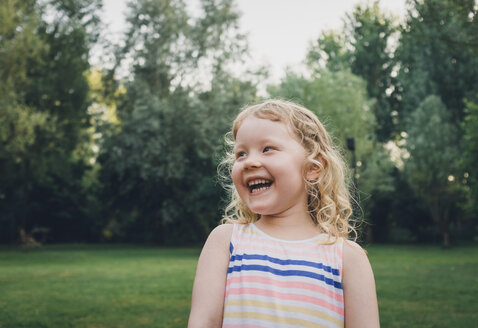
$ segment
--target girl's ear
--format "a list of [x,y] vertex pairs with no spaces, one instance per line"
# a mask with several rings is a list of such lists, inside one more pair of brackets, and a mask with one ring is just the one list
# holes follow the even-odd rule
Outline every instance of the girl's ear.
[[321,169],[317,165],[313,165],[307,173],[306,175],[306,179],[309,181],[313,181],[318,179]]
[[317,180],[321,171],[324,167],[324,161],[322,157],[319,157],[315,160],[319,163],[315,164],[315,162],[308,171],[306,175],[306,179],[309,181],[312,181]]

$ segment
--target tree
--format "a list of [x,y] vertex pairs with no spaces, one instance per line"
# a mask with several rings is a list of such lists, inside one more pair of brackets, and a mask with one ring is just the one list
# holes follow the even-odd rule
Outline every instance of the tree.
[[10,145],[4,148],[2,164],[7,173],[1,190],[5,196],[0,201],[0,207],[6,215],[10,229],[4,240],[12,242],[20,229],[28,233],[39,227],[50,229],[51,239],[62,240],[86,235],[87,225],[72,225],[72,222],[81,222],[84,215],[81,211],[84,195],[81,185],[81,180],[86,167],[83,161],[75,153],[79,144],[83,142],[88,121],[88,86],[84,73],[89,68],[88,57],[90,46],[96,40],[98,19],[95,13],[100,4],[99,0],[83,0],[19,1],[12,0],[1,3],[2,26],[1,53],[2,91],[1,102],[5,107],[6,122],[2,127],[2,138]]
[[349,31],[349,42],[353,50],[353,54],[351,60],[351,67],[352,73],[363,78],[367,83],[367,93],[371,98],[376,100],[372,107],[376,120],[376,134],[379,141],[384,142],[393,137],[397,132],[393,121],[394,113],[399,110],[399,101],[395,86],[396,82],[392,73],[396,63],[393,57],[393,50],[390,44],[397,29],[392,18],[380,10],[379,2],[375,1],[372,5],[363,6],[357,5],[352,13],[348,17],[346,23],[346,27]]
[[464,119],[464,97],[473,97],[478,87],[478,24],[476,18],[476,6],[475,1],[463,0],[452,1],[444,0],[431,0],[419,1],[408,1],[409,6],[407,20],[402,28],[399,46],[396,52],[396,57],[399,63],[399,71],[398,76],[400,93],[402,97],[403,117],[414,111],[423,100],[430,95],[439,95],[456,125]]
[[48,126],[48,115],[37,111],[25,103],[24,96],[24,89],[31,85],[27,75],[31,65],[40,65],[42,62],[40,58],[47,50],[47,46],[35,33],[39,18],[34,10],[33,1],[5,1],[0,4],[0,51],[0,144],[0,168],[3,173],[0,178],[0,210],[2,214],[0,221],[3,227],[1,236],[3,240],[8,240],[17,234],[18,226],[25,218],[17,199],[22,199],[28,191],[27,186],[18,187],[19,177],[23,175],[28,168],[24,165],[29,149],[35,142],[38,132]]
[[346,40],[344,39],[343,34],[332,30],[323,32],[319,37],[316,42],[311,44],[306,55],[306,61],[308,68],[315,73],[319,73],[325,68],[330,71],[335,72],[350,69],[351,59],[353,55],[351,50],[347,48]]
[[45,126],[48,115],[44,113],[35,112],[35,109],[25,104],[23,96],[25,90],[31,83],[27,76],[29,65],[42,65],[41,55],[47,51],[47,46],[35,33],[39,18],[33,8],[33,2],[8,1],[3,3],[0,12],[0,19],[2,23],[0,27],[0,74],[0,102],[2,110],[0,124],[0,139],[1,143],[0,158],[4,163],[10,158],[23,158],[29,146],[34,143],[36,135],[35,130]]
[[307,55],[307,62],[310,68],[319,73],[324,67],[331,71],[337,71],[348,69],[365,80],[368,96],[376,101],[371,107],[377,123],[375,127],[378,141],[383,142],[389,140],[396,132],[393,120],[393,112],[399,110],[399,102],[394,88],[395,80],[392,73],[395,63],[390,45],[391,39],[397,30],[392,18],[380,10],[378,0],[369,5],[357,5],[351,14],[347,15],[342,33],[331,31],[323,33],[310,48]]
[[469,100],[464,101],[466,105],[465,116],[462,126],[464,133],[463,139],[464,161],[465,172],[463,177],[465,188],[470,187],[469,207],[470,207],[471,216],[474,217],[475,233],[476,236],[476,226],[477,224],[476,219],[478,216],[478,205],[476,201],[478,198],[478,171],[477,167],[478,159],[478,105],[476,102]]
[[457,184],[462,183],[459,179],[460,173],[457,160],[460,156],[460,150],[458,146],[459,135],[450,113],[438,96],[428,96],[410,116],[407,126],[408,135],[406,147],[410,155],[405,167],[407,178],[411,187],[428,208],[434,221],[443,237],[443,246],[450,247],[450,221],[453,219],[450,214],[454,205],[461,197]]
[[104,185],[104,198],[109,204],[109,226],[116,231],[116,240],[126,239],[159,243],[197,242],[205,237],[220,218],[219,210],[220,188],[215,184],[216,166],[215,152],[221,148],[222,136],[227,130],[230,119],[243,103],[255,97],[255,84],[250,80],[234,78],[226,69],[232,61],[240,59],[245,50],[242,36],[238,31],[238,16],[231,0],[201,0],[201,14],[196,18],[190,17],[182,0],[143,1],[129,2],[128,20],[130,27],[126,33],[125,46],[117,50],[118,67],[129,58],[133,59],[130,67],[132,78],[124,84],[127,91],[117,99],[120,124],[119,131],[105,135],[99,161],[102,167],[101,180]]
[[[446,126],[453,125],[448,131],[448,138],[439,153],[457,164],[452,168],[447,164],[443,166],[442,171],[426,171],[424,163],[416,164],[414,159],[405,164],[413,166],[409,168],[405,167],[405,171],[423,172],[422,185],[433,188],[434,199],[432,200],[414,187],[418,196],[423,200],[442,235],[446,246],[450,241],[449,222],[460,222],[463,215],[463,207],[469,191],[462,183],[462,178],[465,172],[464,162],[456,160],[458,153],[450,145],[450,137],[454,142],[454,147],[461,149],[463,133],[462,122],[465,116],[465,106],[464,99],[473,97],[478,87],[477,70],[478,30],[475,1],[461,0],[457,1],[436,0],[408,1],[409,6],[407,19],[401,30],[400,42],[395,55],[399,66],[397,88],[401,98],[402,110],[399,117],[400,128],[404,130],[411,126],[409,122],[420,117],[430,115],[443,115],[435,121]],[[424,146],[414,155],[420,157],[428,153],[430,149],[440,149],[434,143],[433,138],[425,138],[430,143],[429,147]],[[429,107],[433,105],[440,106],[434,113]],[[430,181],[430,176],[436,176],[437,182]],[[457,201],[456,206],[450,204],[449,199]],[[413,181],[420,181],[419,176]],[[448,182],[448,177],[454,181]],[[442,153],[447,150],[451,153]],[[426,118],[422,118],[422,124]]]

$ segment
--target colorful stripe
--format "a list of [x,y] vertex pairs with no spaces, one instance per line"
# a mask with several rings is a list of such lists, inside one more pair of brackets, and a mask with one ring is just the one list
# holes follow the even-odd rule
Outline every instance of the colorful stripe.
[[252,284],[268,284],[273,286],[278,289],[300,289],[318,293],[323,295],[329,298],[333,299],[339,303],[344,303],[343,294],[339,294],[335,292],[323,287],[316,284],[304,282],[284,281],[280,281],[269,278],[254,276],[243,276],[241,277],[232,277],[228,278],[227,282],[226,287],[236,284],[241,284],[245,285]]
[[[248,306],[256,308],[258,307],[274,309],[286,312],[295,313],[300,313],[305,314],[312,317],[315,317],[333,322],[337,325],[341,325],[341,321],[335,317],[314,309],[310,309],[299,306],[283,305],[270,302],[261,301],[257,300],[252,300],[245,302],[242,300],[231,300],[227,302],[226,306]],[[343,316],[343,310],[342,313]]]
[[275,269],[265,265],[242,265],[240,266],[228,267],[228,273],[236,271],[238,272],[243,271],[260,271],[272,273],[272,274],[282,276],[298,276],[307,277],[323,281],[327,284],[334,286],[334,287],[342,289],[342,285],[341,283],[325,277],[324,275],[306,271],[298,270],[281,270]]
[[[312,249],[304,249],[292,247],[287,247],[289,253],[294,255],[296,257],[308,257],[314,259],[320,258],[328,254],[330,257],[334,257],[339,254],[333,253],[333,250],[316,248]],[[234,243],[234,247],[239,248],[244,250],[248,250],[268,252],[281,252],[281,247],[285,247],[276,244],[266,245],[254,241],[250,240],[242,240],[235,244]],[[321,256],[318,252],[324,252]]]
[[286,241],[270,237],[252,224],[234,225],[230,246],[231,257],[227,275],[223,328],[246,327],[344,327],[344,308],[342,278],[342,239],[330,245],[326,235],[322,235],[302,241]]
[[236,260],[241,261],[242,259],[255,260],[262,260],[267,261],[278,264],[285,265],[301,265],[308,266],[320,269],[333,274],[339,277],[340,274],[338,269],[334,269],[330,266],[325,265],[321,263],[317,263],[309,261],[301,260],[289,260],[291,259],[284,260],[277,258],[271,257],[267,255],[258,255],[245,254],[241,255],[234,255],[230,257],[230,263]]

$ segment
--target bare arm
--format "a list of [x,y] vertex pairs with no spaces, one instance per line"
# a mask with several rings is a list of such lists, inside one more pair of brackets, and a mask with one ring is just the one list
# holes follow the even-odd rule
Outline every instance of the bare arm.
[[222,323],[225,288],[228,264],[230,256],[229,251],[229,245],[232,233],[233,226],[229,224],[217,226],[210,234],[202,250],[198,263],[193,290],[192,299],[191,310],[189,319],[188,328],[208,328],[221,327]]
[[380,327],[378,308],[373,272],[365,251],[360,246],[353,242],[347,241],[344,243],[343,256],[343,281],[345,308],[345,327],[350,328],[371,328]]

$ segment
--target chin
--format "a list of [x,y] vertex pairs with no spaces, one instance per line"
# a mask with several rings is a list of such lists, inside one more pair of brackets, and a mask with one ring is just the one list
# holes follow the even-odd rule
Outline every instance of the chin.
[[250,207],[251,211],[256,214],[261,216],[266,215],[273,215],[274,213],[274,212],[267,209],[263,207]]
[[249,206],[248,204],[248,208],[255,214],[260,215],[267,215],[266,211],[261,207],[257,206]]

